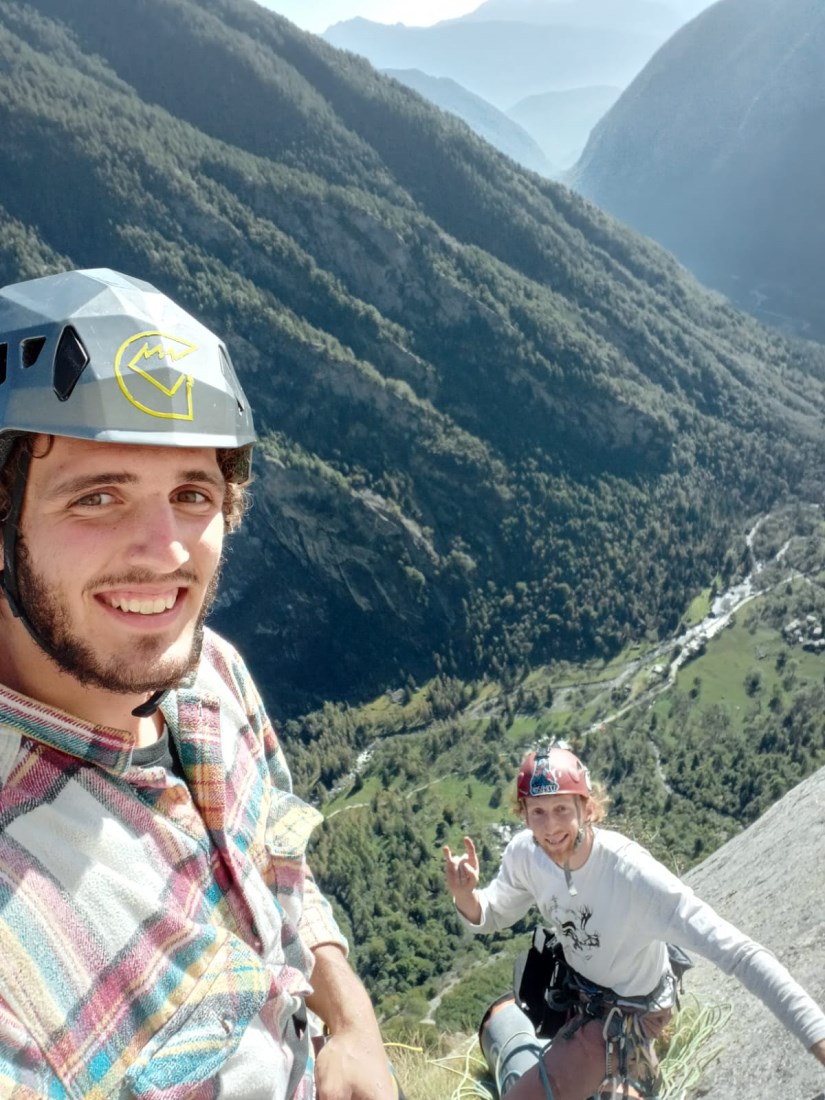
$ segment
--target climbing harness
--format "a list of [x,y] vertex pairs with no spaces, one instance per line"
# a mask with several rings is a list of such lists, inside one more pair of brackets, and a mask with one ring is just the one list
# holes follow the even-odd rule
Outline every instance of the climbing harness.
[[[624,997],[581,976],[567,963],[558,937],[549,929],[537,928],[530,949],[517,960],[514,969],[514,1005],[533,1026],[538,1040],[563,1041],[589,1022],[601,1021],[605,1050],[605,1075],[598,1095],[603,1098],[634,1097],[656,1100],[661,1082],[651,1038],[645,1033],[645,1016],[677,1007],[683,973],[693,965],[688,955],[675,945],[668,945],[669,967],[655,990],[643,997]],[[550,1044],[529,1043],[521,1028],[522,1049],[529,1048],[547,1096],[553,1097],[543,1058]],[[507,1039],[502,1037],[498,1049],[505,1055],[508,1049]]]

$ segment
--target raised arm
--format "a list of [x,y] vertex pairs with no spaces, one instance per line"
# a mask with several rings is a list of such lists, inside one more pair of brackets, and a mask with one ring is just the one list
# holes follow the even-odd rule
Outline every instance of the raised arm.
[[479,924],[482,916],[482,909],[475,892],[479,883],[479,862],[474,843],[470,837],[465,837],[464,841],[466,852],[454,857],[449,846],[444,846],[445,864],[445,873],[447,885],[460,912],[473,924]]

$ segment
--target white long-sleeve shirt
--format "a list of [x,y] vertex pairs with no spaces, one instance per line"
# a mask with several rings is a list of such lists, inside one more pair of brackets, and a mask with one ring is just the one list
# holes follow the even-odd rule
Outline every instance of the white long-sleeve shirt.
[[613,831],[595,828],[592,849],[584,865],[571,873],[576,895],[570,893],[563,869],[553,862],[525,828],[508,843],[497,877],[477,894],[481,907],[481,921],[475,925],[462,916],[463,923],[475,933],[490,932],[511,926],[535,905],[544,923],[556,931],[569,964],[584,977],[624,996],[646,996],[656,988],[667,966],[666,942],[674,943],[709,960],[726,973],[734,975],[776,1015],[786,1028],[808,1047],[825,1037],[825,1015],[769,951],[726,921],[640,845]]

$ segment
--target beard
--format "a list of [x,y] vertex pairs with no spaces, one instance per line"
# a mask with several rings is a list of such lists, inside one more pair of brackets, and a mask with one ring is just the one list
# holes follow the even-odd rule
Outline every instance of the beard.
[[571,857],[575,849],[575,838],[569,838],[565,844],[555,848],[550,848],[540,845],[548,856],[555,862],[562,866]]
[[[202,650],[205,620],[216,596],[220,572],[220,562],[207,586],[202,606],[195,624],[188,652],[178,656],[165,655],[160,640],[149,636],[137,638],[127,658],[103,656],[73,630],[68,609],[59,592],[34,570],[26,544],[21,538],[17,546],[17,578],[21,608],[35,634],[35,641],[60,669],[83,685],[114,693],[130,695],[169,690],[177,686],[182,678],[197,667]],[[156,582],[156,576],[135,570],[116,578],[101,578],[97,584],[125,587]],[[181,570],[164,581],[190,583],[198,580],[194,573]]]
[[[558,865],[562,866],[571,859],[573,855],[586,835],[585,827],[583,823],[579,830],[567,836],[565,843],[555,848],[550,848],[546,846],[534,836],[535,843]],[[581,832],[581,841],[579,838]]]

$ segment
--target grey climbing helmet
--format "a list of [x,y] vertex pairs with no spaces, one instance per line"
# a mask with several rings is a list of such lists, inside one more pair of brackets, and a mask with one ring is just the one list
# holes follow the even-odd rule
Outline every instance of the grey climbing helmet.
[[105,269],[71,271],[10,285],[0,290],[0,467],[16,432],[25,431],[111,442],[172,446],[242,448],[256,440],[251,414],[224,344],[207,328],[149,283]]

